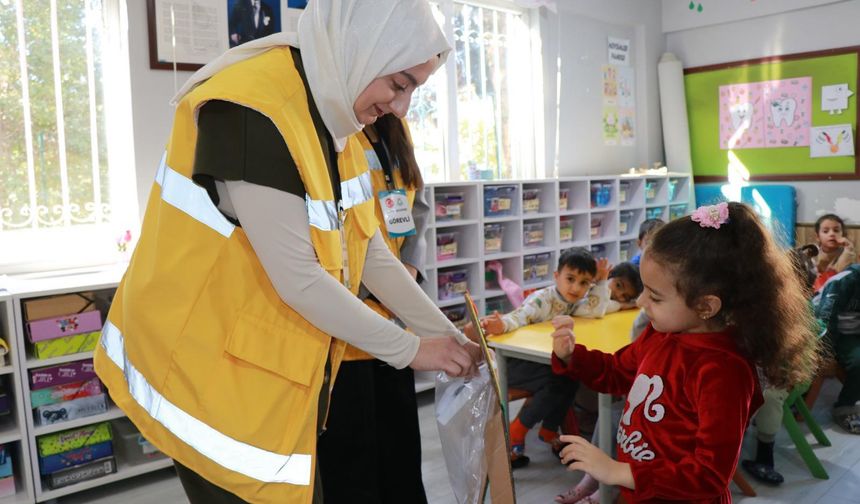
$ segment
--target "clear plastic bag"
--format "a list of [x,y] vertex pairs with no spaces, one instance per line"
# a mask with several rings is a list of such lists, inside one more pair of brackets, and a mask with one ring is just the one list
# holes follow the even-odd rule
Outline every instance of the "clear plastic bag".
[[437,374],[435,393],[436,416],[443,456],[445,460],[452,489],[458,504],[480,504],[487,472],[487,464],[484,448],[486,424],[490,414],[492,403],[496,398],[487,365],[485,362],[480,366],[478,375],[467,378],[452,378],[443,373]]

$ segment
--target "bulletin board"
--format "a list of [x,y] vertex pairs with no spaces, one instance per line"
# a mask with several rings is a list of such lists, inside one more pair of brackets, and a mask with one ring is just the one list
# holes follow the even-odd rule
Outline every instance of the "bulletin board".
[[[685,69],[685,87],[689,121],[693,173],[697,181],[726,181],[730,163],[737,167],[739,162],[749,173],[752,180],[801,180],[860,179],[856,137],[858,120],[857,93],[860,46],[823,51],[795,54]],[[795,134],[752,137],[754,126],[747,127],[751,137],[735,136],[727,143],[725,122],[737,121],[742,116],[733,109],[731,117],[725,112],[732,100],[741,101],[737,94],[747,90],[750,103],[762,103],[762,117],[774,114],[767,126],[771,130],[786,131],[789,120],[776,115],[781,102],[771,97],[800,91],[801,87],[809,90],[806,99],[793,100],[793,116],[808,126],[805,136],[800,123],[795,124]],[[817,141],[816,149],[821,149],[821,136],[810,133],[812,127],[849,124],[855,155],[834,157],[811,157],[811,144]],[[822,86],[831,86],[845,83],[854,94],[847,98],[847,107],[835,115],[822,109]]]

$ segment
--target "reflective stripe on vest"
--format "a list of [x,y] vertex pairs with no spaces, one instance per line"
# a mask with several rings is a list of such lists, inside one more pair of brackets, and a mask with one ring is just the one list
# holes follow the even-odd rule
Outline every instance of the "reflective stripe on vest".
[[166,165],[166,152],[162,157],[156,177],[156,181],[161,187],[161,199],[227,238],[231,236],[235,226],[226,219],[212,202],[206,190],[196,184],[190,179]]
[[123,334],[108,320],[104,326],[101,337],[101,344],[109,358],[124,374],[131,397],[153,418],[179,439],[207,458],[227,469],[265,483],[286,483],[309,486],[311,478],[311,454],[284,455],[261,449],[236,440],[212,428],[179,408],[160,394],[132,364],[125,352]]
[[[332,200],[313,200],[306,194],[306,203],[309,220],[309,224],[324,231],[333,231],[338,229],[338,223],[336,202]],[[369,171],[340,183],[344,210],[365,202],[373,198],[373,190]]]

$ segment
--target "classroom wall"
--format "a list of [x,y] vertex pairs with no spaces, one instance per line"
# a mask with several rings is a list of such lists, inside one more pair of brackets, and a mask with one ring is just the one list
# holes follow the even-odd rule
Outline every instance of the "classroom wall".
[[[860,31],[857,24],[860,19],[860,0],[851,0],[750,19],[666,33],[666,49],[676,54],[686,67],[692,67],[776,55],[860,45]],[[855,223],[860,222],[860,180],[845,181],[803,181],[793,182],[798,191],[798,222],[812,222],[822,213],[835,212]],[[858,99],[857,89],[851,99]]]
[[[150,70],[147,25],[146,1],[135,0],[126,2],[128,7],[130,65],[136,177],[140,213],[142,217],[161,157],[164,151],[172,122],[173,108],[169,102],[174,93],[174,79],[172,70]],[[178,72],[177,77],[179,87],[193,72]]]
[[[557,14],[545,8],[540,9],[540,24],[543,53],[546,136],[545,156],[548,174],[553,174],[556,155],[556,126],[558,118],[558,175],[563,176],[594,174],[617,174],[631,167],[663,160],[663,153],[656,66],[666,44],[661,27],[661,3],[657,0],[579,0],[557,2]],[[607,40],[609,36],[630,39],[636,86],[636,142],[634,146],[604,146],[602,134],[602,95],[600,66],[607,63]],[[560,58],[561,67],[562,99],[557,103],[557,62]]]

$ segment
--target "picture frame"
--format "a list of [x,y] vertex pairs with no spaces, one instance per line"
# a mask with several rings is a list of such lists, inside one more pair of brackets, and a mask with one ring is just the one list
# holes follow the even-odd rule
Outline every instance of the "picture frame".
[[296,30],[297,20],[306,2],[298,0],[146,0],[150,63],[150,69],[194,71],[216,58],[231,47],[284,30]]

